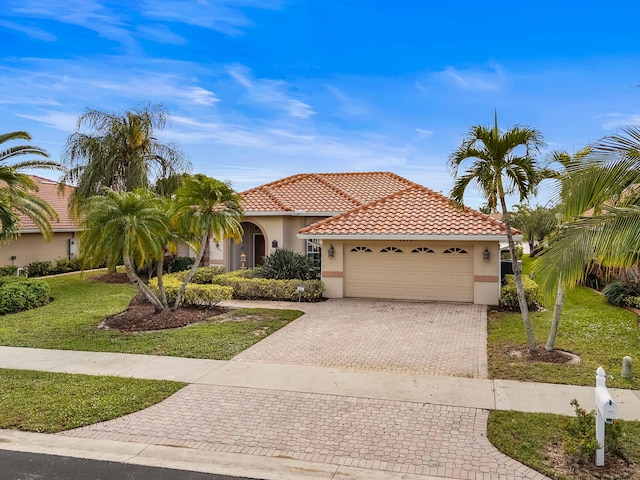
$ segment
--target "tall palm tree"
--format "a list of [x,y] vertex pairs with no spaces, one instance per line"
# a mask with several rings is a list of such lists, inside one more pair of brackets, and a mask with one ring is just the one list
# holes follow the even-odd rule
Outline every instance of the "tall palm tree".
[[197,250],[195,261],[187,275],[179,291],[173,308],[178,309],[185,289],[192,278],[201,261],[210,238],[220,241],[226,238],[231,238],[237,241],[241,241],[243,232],[241,225],[243,210],[240,204],[241,198],[228,184],[201,174],[183,178],[182,183],[176,192],[172,217],[172,225],[185,236],[194,239],[194,244]]
[[593,156],[587,161],[570,169],[570,181],[562,191],[565,218],[568,220],[536,263],[538,274],[537,278],[543,291],[551,291],[561,273],[564,284],[573,285],[585,281],[587,271],[586,267],[593,261],[606,267],[623,268],[634,268],[640,261],[640,176],[640,126],[631,126],[623,129],[622,133],[606,137],[593,146]]
[[80,244],[84,261],[91,265],[106,263],[109,268],[113,269],[123,260],[128,278],[152,304],[156,312],[162,311],[168,307],[165,296],[158,297],[142,280],[136,272],[136,266],[141,267],[154,261],[162,262],[165,246],[168,240],[168,218],[161,199],[156,195],[142,189],[131,192],[116,192],[111,189],[105,189],[103,195],[90,197],[80,205],[81,220]]
[[143,107],[120,113],[112,113],[90,109],[79,117],[76,130],[67,140],[63,153],[63,160],[68,170],[62,181],[76,185],[72,200],[73,207],[77,210],[79,202],[92,196],[101,194],[103,187],[108,187],[117,192],[131,191],[137,188],[148,188],[157,181],[187,170],[191,165],[175,143],[162,144],[155,135],[155,131],[165,128],[169,116],[162,104],[148,104]]
[[512,218],[512,225],[523,233],[523,239],[529,243],[529,247],[532,258],[535,254],[536,242],[541,242],[557,228],[556,209],[538,205],[532,208],[528,204],[514,206],[515,211]]
[[[61,169],[60,163],[42,159],[48,159],[49,155],[45,150],[39,147],[26,144],[16,145],[2,149],[4,143],[19,140],[31,141],[31,137],[29,133],[22,131],[0,134],[0,242],[7,242],[17,237],[20,229],[20,214],[27,216],[35,223],[45,239],[51,239],[52,233],[51,221],[59,219],[57,214],[47,202],[34,194],[38,189],[31,177],[21,171],[27,169]],[[35,156],[40,158],[12,163],[4,163],[11,161],[16,157],[28,156],[27,155]]]
[[[478,187],[485,197],[488,208],[494,210],[499,204],[502,211],[513,268],[520,308],[530,351],[537,351],[537,346],[529,318],[528,306],[525,297],[520,268],[516,255],[509,213],[506,203],[506,196],[510,194],[518,194],[521,203],[535,192],[541,177],[540,170],[535,159],[535,155],[544,143],[540,132],[532,128],[517,126],[503,132],[498,129],[497,115],[495,115],[494,126],[473,126],[467,134],[460,147],[450,155],[448,164],[455,178],[450,197],[455,203],[462,205],[466,188],[472,184]],[[460,166],[467,160],[474,161],[463,174],[459,175]]]

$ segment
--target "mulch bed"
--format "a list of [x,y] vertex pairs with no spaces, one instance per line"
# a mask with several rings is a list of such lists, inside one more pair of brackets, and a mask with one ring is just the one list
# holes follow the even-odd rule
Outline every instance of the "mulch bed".
[[558,364],[564,364],[575,363],[580,359],[576,355],[560,350],[545,351],[544,346],[539,346],[537,351],[533,352],[526,346],[522,346],[518,348],[510,348],[508,352],[510,356],[521,358],[526,360],[542,362]]
[[178,328],[208,320],[213,317],[226,313],[229,309],[220,307],[206,308],[180,308],[175,311],[168,309],[158,313],[154,313],[154,307],[141,295],[137,295],[131,302],[127,310],[106,319],[100,324],[100,328],[117,330],[125,332],[132,332],[149,331]]
[[561,445],[551,445],[547,451],[547,457],[554,472],[576,480],[624,480],[638,478],[639,469],[635,464],[631,464],[621,456],[609,452],[605,452],[605,461],[603,466],[597,468],[594,461],[582,463],[578,463],[569,458],[565,453]]

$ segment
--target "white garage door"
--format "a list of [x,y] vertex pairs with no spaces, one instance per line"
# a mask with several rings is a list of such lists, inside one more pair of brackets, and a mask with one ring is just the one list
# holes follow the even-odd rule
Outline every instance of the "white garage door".
[[415,242],[397,243],[364,242],[345,245],[344,262],[345,296],[353,297],[462,302],[473,302],[473,253],[472,246],[467,244],[443,245]]

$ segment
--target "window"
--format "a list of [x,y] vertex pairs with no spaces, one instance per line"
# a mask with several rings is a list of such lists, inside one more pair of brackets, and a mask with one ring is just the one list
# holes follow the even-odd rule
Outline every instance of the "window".
[[321,248],[320,241],[316,239],[307,239],[306,244],[306,253],[311,263],[316,276],[316,278],[320,278],[321,272]]
[[365,246],[356,246],[358,247],[354,247],[349,251],[354,252],[367,252],[369,253],[373,251],[369,248]]
[[411,253],[436,253],[431,248],[427,247],[416,247],[418,248],[414,248]]
[[454,253],[461,254],[465,254],[469,253],[465,250],[457,247],[452,247],[447,249],[442,253],[449,254]]
[[380,250],[381,253],[402,253],[402,250],[396,247],[392,246],[388,247],[386,247]]

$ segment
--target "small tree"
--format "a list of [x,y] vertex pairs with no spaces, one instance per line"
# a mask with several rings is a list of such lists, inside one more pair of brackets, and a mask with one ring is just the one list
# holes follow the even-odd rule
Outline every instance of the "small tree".
[[240,204],[240,197],[229,184],[200,174],[182,178],[182,183],[176,192],[173,204],[172,224],[184,239],[190,239],[196,250],[196,259],[178,292],[173,308],[178,309],[185,290],[199,266],[210,238],[220,241],[226,238],[231,238],[240,241],[243,233],[241,222],[243,210]]
[[311,261],[306,255],[286,249],[277,249],[270,255],[264,257],[264,263],[262,267],[262,271],[265,278],[287,280],[291,279],[308,280],[315,278],[315,271]]
[[[106,263],[108,267],[114,270],[122,259],[128,278],[149,301],[157,313],[168,307],[162,283],[162,262],[165,246],[168,240],[168,218],[161,199],[152,193],[140,189],[133,192],[118,192],[106,188],[104,196],[93,196],[81,204],[80,241],[83,260],[90,265]],[[158,280],[161,291],[160,298],[143,282],[136,272],[136,268],[154,261],[159,261]]]

